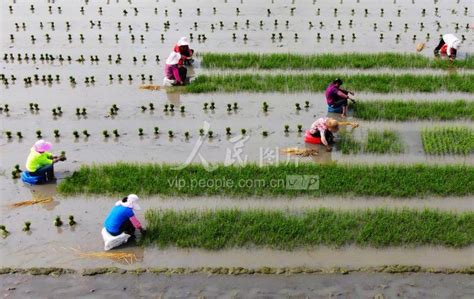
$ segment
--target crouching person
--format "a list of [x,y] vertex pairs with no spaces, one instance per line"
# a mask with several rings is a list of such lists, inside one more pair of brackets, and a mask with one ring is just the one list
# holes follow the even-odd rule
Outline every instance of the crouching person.
[[22,180],[27,183],[32,184],[42,184],[56,181],[54,174],[54,164],[57,162],[66,160],[62,157],[55,156],[49,151],[52,147],[51,143],[44,140],[40,140],[35,143],[31,149],[27,159],[26,165],[26,171],[22,173]]
[[176,85],[183,85],[187,82],[186,80],[187,74],[187,70],[185,66],[179,64],[181,58],[181,54],[172,51],[166,61],[165,70],[165,76],[164,80],[163,85],[167,86],[171,85],[175,86]]
[[139,200],[138,196],[134,194],[131,194],[121,200],[117,201],[104,222],[104,228],[102,232],[105,245],[105,250],[108,250],[127,242],[130,237],[134,237],[136,229],[140,230],[142,237],[146,232],[140,222],[136,217],[134,212],[141,209],[137,202]]

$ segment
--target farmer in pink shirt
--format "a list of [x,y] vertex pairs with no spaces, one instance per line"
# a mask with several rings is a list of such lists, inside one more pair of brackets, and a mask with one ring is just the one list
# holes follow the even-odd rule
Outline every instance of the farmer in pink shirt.
[[334,137],[334,133],[337,133],[339,131],[339,127],[342,126],[351,125],[353,128],[358,127],[358,124],[353,122],[340,122],[332,118],[323,117],[316,120],[311,126],[309,131],[312,137],[319,138],[321,139],[321,143],[325,146],[327,151],[332,151],[332,146],[335,142]]
[[181,58],[181,54],[173,51],[170,54],[166,61],[165,70],[165,79],[168,80],[171,85],[184,85],[186,81],[187,71],[186,67],[182,65],[178,65]]

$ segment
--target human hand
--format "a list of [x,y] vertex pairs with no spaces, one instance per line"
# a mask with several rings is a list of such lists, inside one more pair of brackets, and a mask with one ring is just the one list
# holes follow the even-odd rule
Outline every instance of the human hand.
[[327,152],[331,152],[332,151],[332,147],[330,146],[326,146],[326,150]]
[[142,236],[145,236],[146,234],[146,229],[142,228],[140,228],[140,232]]

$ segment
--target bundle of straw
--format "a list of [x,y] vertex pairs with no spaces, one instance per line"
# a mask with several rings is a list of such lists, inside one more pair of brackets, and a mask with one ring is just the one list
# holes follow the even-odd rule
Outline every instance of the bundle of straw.
[[157,85],[142,85],[138,88],[140,89],[149,90],[160,90],[161,88],[161,86]]
[[12,204],[11,207],[20,207],[29,206],[37,204],[42,204],[49,203],[53,201],[53,197],[43,197],[45,198],[34,199],[25,201],[17,202]]
[[287,148],[281,149],[281,152],[285,154],[289,154],[303,156],[303,157],[314,156],[318,155],[318,151],[315,149],[306,149],[300,148],[294,147],[296,148]]
[[85,252],[78,249],[71,248],[77,255],[83,258],[93,258],[106,259],[110,259],[117,262],[123,262],[121,263],[131,264],[137,261],[137,258],[135,254],[130,252],[118,252],[120,251],[114,252]]

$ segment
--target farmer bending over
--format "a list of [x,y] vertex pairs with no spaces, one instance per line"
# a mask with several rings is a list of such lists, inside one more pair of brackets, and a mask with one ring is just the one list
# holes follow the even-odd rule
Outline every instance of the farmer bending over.
[[328,86],[325,93],[328,106],[328,112],[335,112],[340,113],[342,112],[341,116],[346,118],[347,114],[348,99],[350,99],[349,95],[354,95],[354,92],[350,91],[344,90],[340,88],[343,83],[341,79],[337,78]]
[[435,49],[434,50],[434,56],[439,57],[441,52],[441,55],[446,55],[448,56],[450,61],[453,62],[456,57],[457,53],[458,48],[459,49],[461,42],[455,35],[451,34],[444,34],[441,38],[439,43]]
[[28,157],[26,163],[26,170],[29,176],[35,177],[39,177],[38,183],[45,183],[50,182],[55,180],[54,171],[54,163],[65,160],[61,157],[53,156],[54,155],[48,151],[53,147],[51,143],[44,140],[40,140],[35,143],[31,149]]
[[166,61],[165,70],[165,84],[178,85],[184,85],[186,81],[187,69],[182,65],[178,65],[181,58],[181,54],[172,51]]
[[138,228],[143,236],[145,234],[145,230],[142,226],[138,219],[135,217],[134,210],[139,210],[141,209],[137,202],[139,198],[136,194],[131,194],[121,200],[117,201],[104,222],[104,226],[108,233],[113,236],[117,236],[121,234],[121,233],[125,233],[131,236],[134,236],[135,230]]
[[351,125],[353,128],[358,127],[358,123],[348,122],[340,122],[335,119],[331,118],[324,117],[318,119],[311,125],[310,132],[311,136],[317,138],[321,138],[321,142],[325,145],[327,151],[332,151],[332,146],[335,142],[333,134],[339,132],[339,126]]
[[194,50],[189,48],[189,44],[186,37],[181,37],[175,46],[173,50],[175,52],[180,54],[181,58],[179,62],[179,65],[191,65],[193,61],[192,57],[194,53]]

